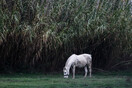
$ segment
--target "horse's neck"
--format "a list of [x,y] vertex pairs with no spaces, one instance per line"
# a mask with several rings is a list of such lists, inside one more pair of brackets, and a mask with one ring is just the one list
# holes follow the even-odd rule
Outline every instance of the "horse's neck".
[[71,67],[73,63],[74,62],[70,60],[69,59],[66,63],[65,67],[69,70]]
[[72,62],[68,63],[64,66],[69,70],[71,67],[72,63],[70,63]]
[[76,60],[76,55],[74,54],[70,56],[67,61],[65,67],[69,70],[72,65]]

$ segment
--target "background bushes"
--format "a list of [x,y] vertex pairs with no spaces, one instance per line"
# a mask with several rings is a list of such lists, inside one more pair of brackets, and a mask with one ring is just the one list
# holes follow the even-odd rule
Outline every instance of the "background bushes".
[[115,69],[125,69],[131,67],[132,57],[132,20],[130,10],[130,3],[127,2],[129,1],[113,0],[55,0],[1,0],[0,3],[0,72],[7,72],[32,71],[39,71],[50,72],[62,70],[62,69],[65,64],[65,62],[70,55],[74,53],[79,54],[84,53],[88,53],[92,54],[93,60],[93,68],[99,68],[108,70]]

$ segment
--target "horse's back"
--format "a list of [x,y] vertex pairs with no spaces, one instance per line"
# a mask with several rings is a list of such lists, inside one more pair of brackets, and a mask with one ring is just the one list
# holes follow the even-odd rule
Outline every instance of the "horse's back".
[[79,54],[81,55],[72,54],[68,59],[66,63],[67,66],[68,64],[72,63],[72,65],[76,65],[78,67],[83,67],[87,65],[85,64],[88,64],[92,62],[92,58],[90,54]]
[[87,62],[87,63],[91,63],[92,62],[92,58],[91,54],[81,54]]
[[76,62],[75,62],[77,67],[82,67],[86,66],[87,62],[86,58],[82,55],[77,55]]
[[92,59],[92,58],[91,54],[82,54],[83,56],[90,60]]

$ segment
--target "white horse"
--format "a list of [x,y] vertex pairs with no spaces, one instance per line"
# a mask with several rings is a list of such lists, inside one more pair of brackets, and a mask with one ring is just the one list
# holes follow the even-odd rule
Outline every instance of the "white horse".
[[92,58],[90,54],[82,54],[80,55],[72,54],[68,59],[66,62],[65,67],[63,69],[64,74],[64,78],[68,78],[69,74],[69,71],[72,65],[73,69],[72,68],[73,73],[73,80],[75,77],[75,67],[81,67],[79,68],[84,67],[85,73],[84,77],[88,76],[87,75],[88,70],[87,69],[87,65],[89,68],[89,75],[91,78],[92,66]]

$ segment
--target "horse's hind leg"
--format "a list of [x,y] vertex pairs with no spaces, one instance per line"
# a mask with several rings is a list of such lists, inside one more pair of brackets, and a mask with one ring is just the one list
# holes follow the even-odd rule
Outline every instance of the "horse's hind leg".
[[88,73],[87,66],[84,67],[85,73],[84,79],[87,75],[87,71]]
[[92,64],[90,64],[88,65],[89,69],[89,75],[91,78],[92,68]]

